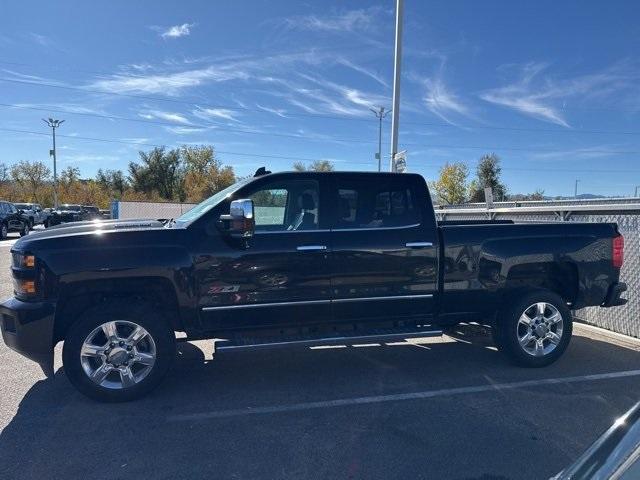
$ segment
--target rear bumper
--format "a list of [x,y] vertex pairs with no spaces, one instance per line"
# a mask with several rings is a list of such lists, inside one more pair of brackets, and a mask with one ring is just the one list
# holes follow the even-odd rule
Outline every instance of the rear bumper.
[[626,283],[620,282],[616,282],[610,286],[607,295],[603,304],[601,305],[604,307],[610,307],[622,305],[626,304],[628,300],[620,297],[627,289]]
[[0,304],[0,328],[4,342],[9,348],[40,364],[45,374],[49,375],[53,374],[53,335],[55,304],[44,302],[24,302],[15,298],[11,298]]

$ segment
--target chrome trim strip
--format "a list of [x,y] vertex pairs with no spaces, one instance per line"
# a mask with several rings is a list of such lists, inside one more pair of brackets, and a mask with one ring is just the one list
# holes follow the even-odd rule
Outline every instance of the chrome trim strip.
[[203,307],[202,311],[228,310],[232,309],[251,308],[274,307],[297,305],[316,304],[330,304],[331,300],[313,300],[309,301],[302,301],[284,302],[262,303],[251,304],[229,305],[214,306],[208,307]]
[[264,231],[254,231],[254,235],[271,234],[275,234],[298,233],[327,233],[332,230],[326,229],[316,229],[314,230],[286,230]]
[[341,303],[363,301],[371,301],[392,300],[409,299],[432,298],[434,294],[415,294],[411,295],[400,295],[390,296],[368,297],[357,297],[349,298],[333,299],[332,302],[337,303]]
[[417,222],[416,224],[406,225],[401,226],[383,227],[376,227],[354,228],[335,228],[330,231],[350,232],[361,231],[367,231],[390,230],[394,230],[414,228],[421,226]]
[[407,242],[404,246],[411,248],[420,248],[433,247],[433,243],[431,242]]
[[325,250],[328,248],[324,245],[305,245],[296,247],[297,252],[298,251],[316,251]]
[[281,302],[266,303],[246,304],[203,307],[201,311],[208,311],[225,310],[247,308],[253,308],[274,307],[298,305],[329,304],[333,302],[340,303],[346,302],[367,301],[393,300],[406,299],[432,298],[433,294],[416,294],[412,295],[385,296],[375,297],[364,297],[346,298],[330,300],[317,300],[303,301]]

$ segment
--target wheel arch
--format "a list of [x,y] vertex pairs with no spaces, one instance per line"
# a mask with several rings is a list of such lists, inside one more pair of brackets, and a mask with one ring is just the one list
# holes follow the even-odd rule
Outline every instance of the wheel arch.
[[184,329],[175,288],[168,279],[161,277],[147,277],[143,278],[110,279],[91,281],[76,282],[65,285],[59,298],[54,321],[54,344],[64,339],[69,328],[84,311],[102,302],[108,302],[116,300],[129,299],[133,302],[138,301],[143,301],[160,308],[165,312],[172,312],[168,316],[171,321],[171,326],[174,331],[183,331]]
[[504,285],[505,291],[511,292],[518,291],[520,292],[529,290],[540,289],[548,290],[557,294],[568,304],[574,304],[578,298],[579,292],[579,276],[577,266],[572,262],[541,262],[537,263],[528,263],[516,265],[510,269]]

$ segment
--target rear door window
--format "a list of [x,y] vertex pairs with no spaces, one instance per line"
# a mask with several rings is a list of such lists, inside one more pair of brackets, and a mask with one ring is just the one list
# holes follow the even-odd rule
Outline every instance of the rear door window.
[[339,179],[337,183],[337,217],[334,221],[333,229],[360,229],[383,228],[394,228],[414,226],[421,222],[420,210],[416,204],[416,200],[411,183],[398,179],[384,179],[380,181],[372,181],[368,179]]

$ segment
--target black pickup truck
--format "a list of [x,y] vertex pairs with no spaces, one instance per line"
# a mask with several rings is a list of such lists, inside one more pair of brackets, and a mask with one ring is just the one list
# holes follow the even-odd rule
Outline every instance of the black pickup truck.
[[0,306],[3,339],[8,346],[39,363],[47,374],[53,373],[53,346],[63,340],[63,366],[68,379],[84,394],[103,401],[122,401],[140,397],[161,381],[175,356],[176,332],[184,332],[183,339],[215,339],[215,352],[287,345],[316,345],[424,337],[441,333],[441,328],[473,319],[492,326],[497,347],[520,365],[536,367],[554,362],[566,349],[572,333],[572,310],[587,306],[613,307],[627,301],[619,297],[626,287],[618,278],[623,259],[623,239],[614,223],[550,223],[524,224],[481,222],[437,224],[427,186],[421,175],[405,174],[332,172],[270,173],[262,169],[252,178],[247,178],[212,196],[179,218],[164,223],[152,220],[81,222],[63,225],[22,238],[12,248],[15,295]]

